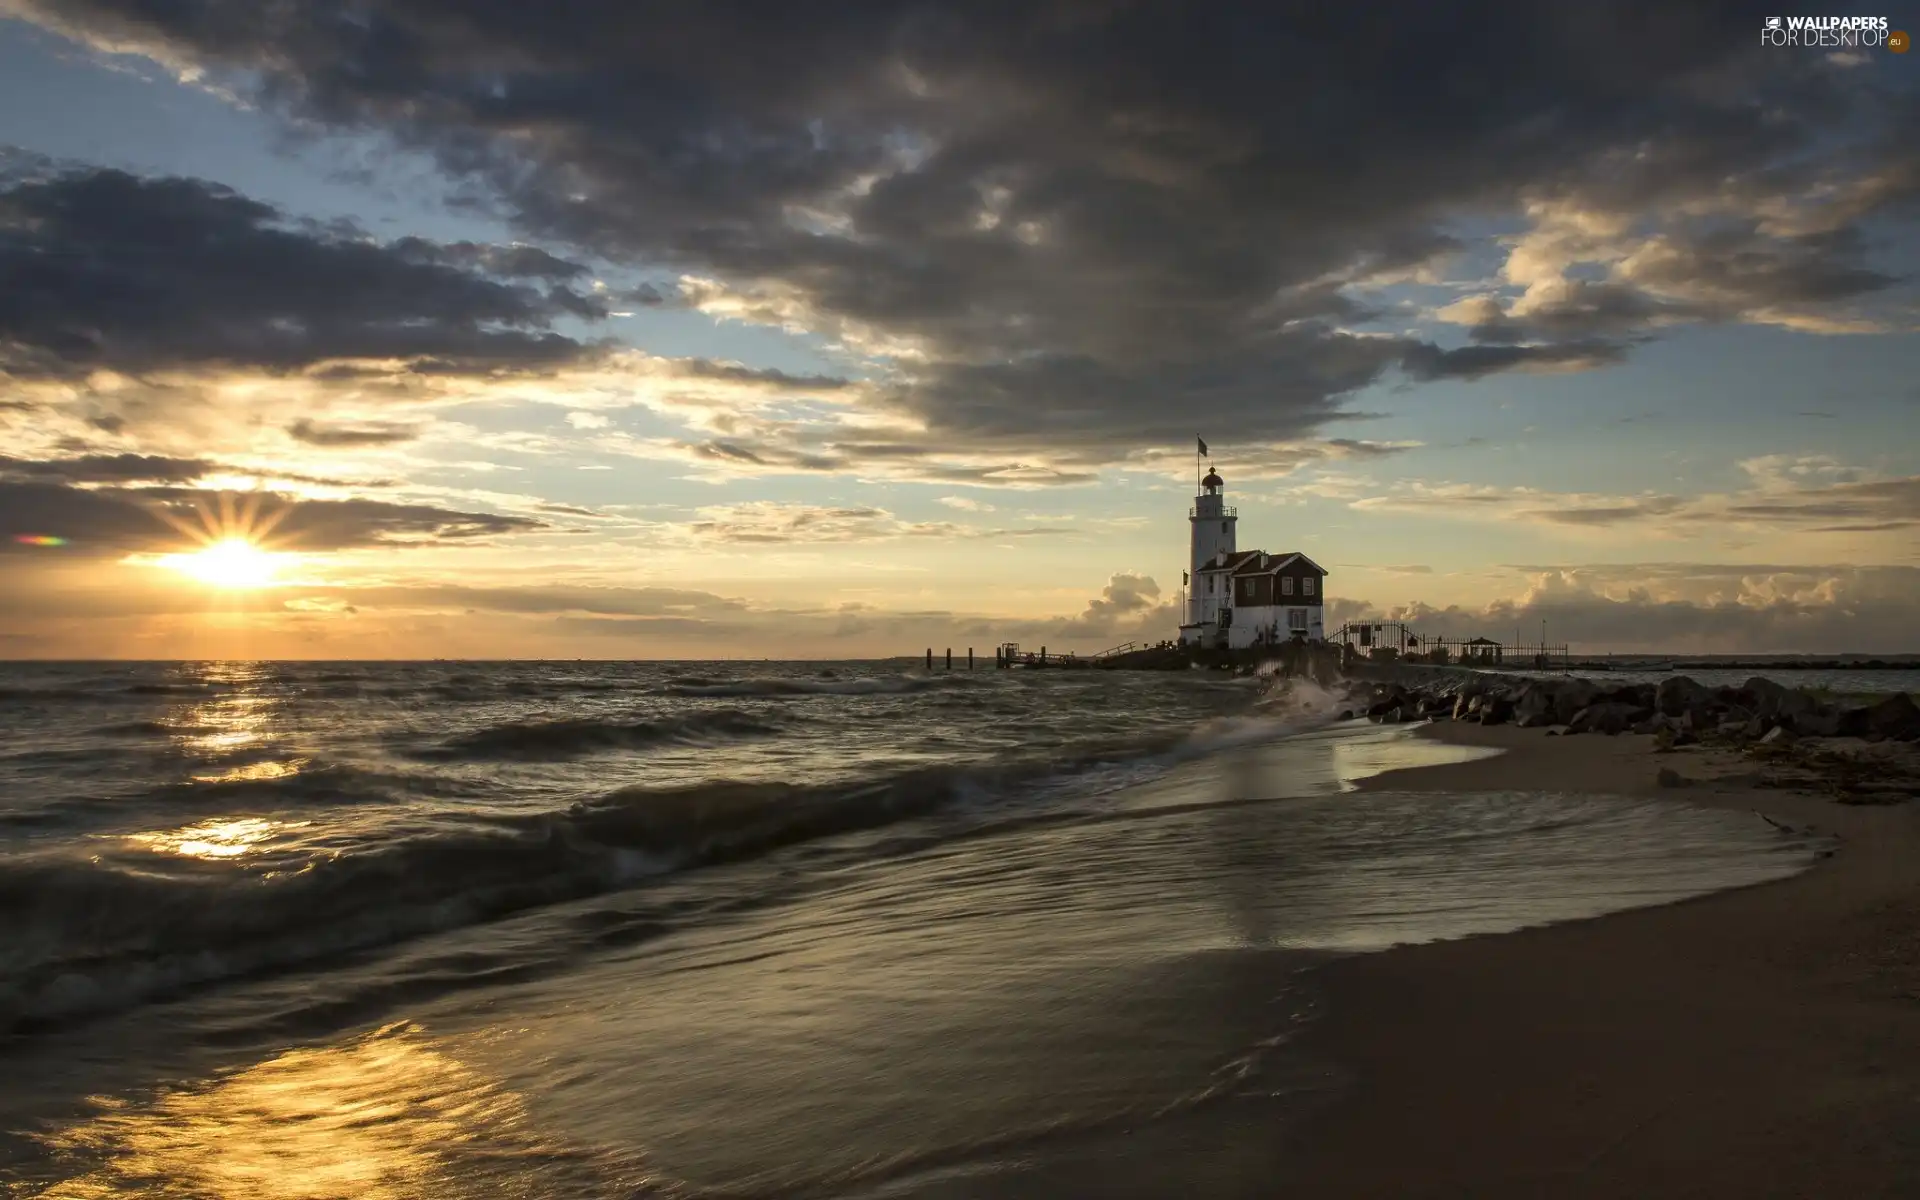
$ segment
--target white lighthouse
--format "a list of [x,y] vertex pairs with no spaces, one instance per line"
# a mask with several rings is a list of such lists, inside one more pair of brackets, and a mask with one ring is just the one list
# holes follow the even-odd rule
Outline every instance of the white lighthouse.
[[1189,596],[1180,640],[1210,645],[1232,603],[1223,578],[1218,574],[1218,565],[1235,559],[1237,548],[1237,510],[1225,503],[1223,479],[1210,467],[1204,440],[1199,440],[1200,466],[1204,469],[1190,513],[1190,569],[1188,573]]
[[1293,641],[1323,640],[1325,636],[1323,618],[1327,572],[1300,551],[1271,554],[1258,550],[1237,550],[1237,511],[1225,503],[1223,478],[1212,469],[1204,440],[1199,440],[1199,488],[1190,511],[1190,568],[1186,573],[1189,592],[1179,638],[1184,644],[1213,649],[1247,649]]

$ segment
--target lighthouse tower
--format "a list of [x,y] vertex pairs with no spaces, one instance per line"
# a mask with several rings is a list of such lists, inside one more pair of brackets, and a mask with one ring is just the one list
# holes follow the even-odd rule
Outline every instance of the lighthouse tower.
[[1206,643],[1211,640],[1207,632],[1219,624],[1221,610],[1230,608],[1229,597],[1224,588],[1225,576],[1214,572],[1203,577],[1202,572],[1216,565],[1222,551],[1231,558],[1237,551],[1237,510],[1225,503],[1223,479],[1203,460],[1205,474],[1199,479],[1199,489],[1190,512],[1190,549],[1189,594],[1186,617],[1181,630],[1182,641]]

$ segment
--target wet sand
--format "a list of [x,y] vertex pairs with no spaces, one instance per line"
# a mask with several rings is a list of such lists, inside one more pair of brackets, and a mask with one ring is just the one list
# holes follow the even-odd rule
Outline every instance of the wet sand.
[[[1541,731],[1448,724],[1421,735],[1507,749],[1502,757],[1378,776],[1362,788],[1453,790],[1535,788],[1666,796],[1678,802],[1751,810],[1837,834],[1843,847],[1814,870],[1787,881],[1576,923],[1349,958],[1323,969],[1327,1014],[1309,1036],[1309,1051],[1342,1065],[1340,1096],[1279,1136],[1271,1194],[1353,1197],[1920,1197],[1920,805],[1850,808],[1818,796],[1752,788],[1751,763],[1711,750],[1654,755],[1645,737],[1547,739]],[[1683,790],[1656,787],[1662,766],[1703,781]]]

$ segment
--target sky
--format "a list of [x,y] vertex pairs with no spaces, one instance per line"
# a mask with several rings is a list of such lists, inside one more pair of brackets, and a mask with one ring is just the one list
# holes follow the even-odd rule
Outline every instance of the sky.
[[1239,512],[1240,548],[1305,552],[1327,570],[1328,622],[1398,618],[1426,636],[1546,637],[1585,653],[1891,653],[1920,650],[1920,289],[1920,57],[1875,46],[1766,45],[1760,8],[1713,3],[1222,5],[1083,0],[798,4],[373,0],[296,6],[241,0],[0,0],[0,658],[864,658],[1019,643],[1081,652],[1175,636],[1200,437]]

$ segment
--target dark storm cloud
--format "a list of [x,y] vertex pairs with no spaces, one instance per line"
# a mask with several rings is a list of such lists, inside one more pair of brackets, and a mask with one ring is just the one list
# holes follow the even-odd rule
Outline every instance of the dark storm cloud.
[[216,185],[190,179],[144,179],[118,171],[75,169],[0,183],[0,364],[16,376],[66,377],[101,368],[138,372],[159,368],[208,365],[287,370],[336,358],[433,359],[460,370],[563,361],[587,353],[586,346],[547,328],[561,315],[604,317],[600,302],[561,286],[536,287],[510,277],[563,278],[565,264],[541,251],[406,241],[385,245],[318,226],[287,224],[277,210]]
[[1196,408],[1248,440],[1298,437],[1338,415],[1348,394],[1399,370],[1419,379],[1475,378],[1500,370],[1604,366],[1655,319],[1750,312],[1783,299],[1825,304],[1880,287],[1844,231],[1907,194],[1896,180],[1808,239],[1689,235],[1642,280],[1544,308],[1526,323],[1486,322],[1469,348],[1449,351],[1405,337],[1360,340],[1338,330],[1368,315],[1343,285],[1416,270],[1455,249],[1451,217],[1510,213],[1521,195],[1563,196],[1625,212],[1725,195],[1751,205],[1839,173],[1902,170],[1914,151],[1886,138],[1868,155],[1824,135],[1912,127],[1914,98],[1808,56],[1762,52],[1749,5],[1615,0],[1589,5],[1204,6],[1111,0],[950,3],[862,0],[822,7],[752,3],[527,5],[516,0],[367,0],[350,9],[236,0],[14,0],[38,21],[75,35],[254,81],[263,100],[326,127],[388,130],[496,200],[529,236],[703,277],[686,302],[891,350],[911,349],[910,372],[887,397],[940,435],[1029,448],[1158,443],[1189,437]]
[[546,528],[542,522],[526,518],[365,499],[299,500],[257,493],[227,493],[176,487],[97,490],[60,483],[0,480],[0,554],[44,553],[16,541],[22,535],[52,535],[68,540],[62,553],[92,555],[177,551],[192,546],[176,522],[198,529],[210,523],[203,515],[246,514],[237,526],[261,529],[276,546],[296,550],[319,551],[385,544],[467,540]]

